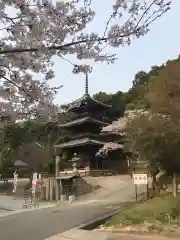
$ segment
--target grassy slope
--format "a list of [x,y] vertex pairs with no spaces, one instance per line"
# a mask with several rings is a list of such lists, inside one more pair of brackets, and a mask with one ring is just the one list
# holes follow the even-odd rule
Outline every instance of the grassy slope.
[[147,201],[146,203],[138,204],[135,206],[128,209],[113,217],[105,223],[105,226],[116,225],[123,223],[136,224],[142,223],[146,220],[150,220],[150,219],[154,220],[158,220],[164,223],[168,221],[167,215],[169,215],[172,219],[176,218],[179,213],[180,215],[180,197],[175,198],[171,196],[159,196],[154,198]]

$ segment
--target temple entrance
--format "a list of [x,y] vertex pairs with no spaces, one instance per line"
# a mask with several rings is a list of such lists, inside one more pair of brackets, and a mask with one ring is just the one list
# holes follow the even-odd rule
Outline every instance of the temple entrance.
[[99,170],[103,170],[103,159],[98,158],[97,160],[96,158],[96,169]]

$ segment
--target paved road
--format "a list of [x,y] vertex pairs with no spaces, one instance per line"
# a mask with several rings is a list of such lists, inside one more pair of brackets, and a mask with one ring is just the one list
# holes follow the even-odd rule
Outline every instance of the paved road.
[[110,213],[112,210],[113,206],[108,207],[110,204],[97,204],[89,203],[87,204],[79,204],[65,207],[62,209],[57,207],[45,209],[41,209],[34,211],[11,215],[6,217],[0,218],[0,240],[12,240],[43,240],[46,238],[70,229],[98,217],[103,214]]
[[105,214],[109,213],[119,205],[123,203],[131,200],[134,195],[134,187],[129,185],[119,191],[112,194],[113,196],[106,197],[100,200],[98,199],[90,201],[84,201],[64,206],[55,207],[46,209],[41,209],[33,211],[16,214],[0,218],[0,240],[42,240],[56,234],[63,232],[87,222],[92,220]]

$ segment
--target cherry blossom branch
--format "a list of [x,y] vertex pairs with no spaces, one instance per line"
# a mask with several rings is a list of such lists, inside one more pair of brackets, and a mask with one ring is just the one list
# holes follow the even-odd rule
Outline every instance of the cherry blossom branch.
[[156,1],[157,0],[153,0],[153,2],[149,5],[140,18],[136,25],[137,27],[143,18],[148,12],[154,4]]
[[23,88],[13,81],[4,76],[0,76],[0,77],[5,79],[6,81],[10,83],[16,87],[20,90],[24,92],[31,100],[33,100],[31,95]]
[[63,50],[71,46],[76,45],[83,43],[95,41],[93,42],[106,41],[109,39],[107,38],[100,38],[98,39],[94,39],[90,40],[92,39],[86,40],[88,39],[73,42],[58,46],[53,45],[48,47],[36,48],[18,48],[8,49],[0,50],[0,54],[16,53],[29,52],[36,52],[42,50],[40,49],[45,50]]
[[[84,43],[93,42],[107,42],[107,41],[112,39],[113,37],[114,36],[105,37],[105,34],[107,30],[109,23],[111,20],[113,16],[112,14],[110,18],[110,19],[107,23],[105,31],[103,37],[88,39],[83,39],[78,41],[74,41],[63,45],[59,45],[43,46],[39,48],[19,48],[5,49],[1,49],[0,47],[0,55],[3,54],[14,53],[33,52],[37,52],[41,50],[41,49],[49,51],[50,50],[63,50],[68,48],[69,47]],[[148,21],[147,18],[142,26],[139,26],[142,20],[146,14],[147,14],[154,4],[158,4],[155,2],[158,0],[153,0],[151,3],[145,10],[135,26],[133,31],[118,36],[119,39],[122,38],[128,37],[134,34],[138,33],[143,26],[145,27],[149,26],[149,25],[153,20],[149,21],[151,22],[146,22]],[[162,6],[161,10],[156,11],[149,16],[148,19],[149,19],[156,13],[157,13],[162,10],[162,8],[166,7],[170,5],[170,1]],[[13,21],[13,18],[7,18],[12,21]],[[159,14],[162,15],[165,11]],[[157,19],[158,17],[158,16],[154,18]],[[130,19],[132,16],[131,14]],[[167,8],[166,11],[168,10]],[[127,22],[128,23],[129,19]]]
[[[72,42],[62,45],[58,46],[54,45],[47,47],[43,46],[42,48],[18,48],[8,49],[0,50],[0,55],[2,54],[15,53],[32,52],[36,52],[41,50],[63,50],[69,47],[80,44],[90,42],[102,42],[102,41],[106,42],[114,37],[101,37],[103,38],[90,39],[86,39]],[[124,34],[119,36],[119,38],[122,38],[127,37],[133,34],[134,34],[140,30],[141,29],[136,28],[136,29],[128,34]]]
[[[27,90],[22,87],[18,85],[18,84],[4,76],[0,76],[1,77],[5,79],[6,81],[10,83],[16,87],[20,90],[24,92],[29,98],[29,100],[33,101],[34,100],[30,94],[26,91]],[[59,89],[63,87],[64,86],[62,85],[57,88]],[[42,103],[44,102],[40,101],[41,104],[44,104]]]
[[[41,105],[46,107],[47,106],[50,111],[53,106],[50,104],[45,105],[45,102],[44,102],[39,99],[40,100],[33,99],[33,97],[28,92],[26,89],[18,85],[18,84],[4,76],[0,76],[1,77],[3,78],[8,82],[16,87],[20,90],[24,92],[31,104],[35,104],[35,102],[39,104],[41,104]],[[23,110],[18,107],[15,111],[17,112],[15,113],[22,117],[26,117],[25,118],[29,116],[30,119],[32,116],[36,116],[37,118],[41,118],[40,113],[39,115],[37,111],[35,112],[29,108],[26,108],[26,110]],[[63,86],[62,84],[58,89],[62,88]],[[57,88],[53,88],[51,89],[55,89]],[[27,102],[27,99],[26,100]]]

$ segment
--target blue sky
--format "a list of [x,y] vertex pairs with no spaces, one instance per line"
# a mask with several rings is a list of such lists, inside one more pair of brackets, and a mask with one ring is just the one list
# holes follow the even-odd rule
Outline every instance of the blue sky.
[[[118,57],[118,60],[112,65],[108,65],[104,63],[96,64],[95,63],[93,71],[89,77],[89,90],[91,94],[93,94],[99,91],[104,91],[108,93],[112,93],[118,91],[126,91],[131,87],[134,76],[140,70],[148,71],[154,65],[160,65],[170,59],[176,58],[180,53],[180,28],[179,24],[180,14],[180,0],[173,0],[172,9],[152,25],[151,30],[146,36],[132,42],[132,44],[123,48],[115,49]],[[54,68],[55,74],[55,78],[51,80],[53,85],[65,85],[59,92],[56,97],[55,102],[59,104],[62,104],[70,102],[81,96],[84,92],[84,75],[80,74],[76,75],[72,74],[72,68],[71,64],[56,57],[54,61],[55,63]],[[102,33],[104,28],[105,20],[104,16],[108,16],[111,11],[110,7],[113,1],[108,0],[104,1],[102,8],[102,1],[96,0],[94,3],[94,7],[97,13],[97,16],[93,24],[87,29]]]

